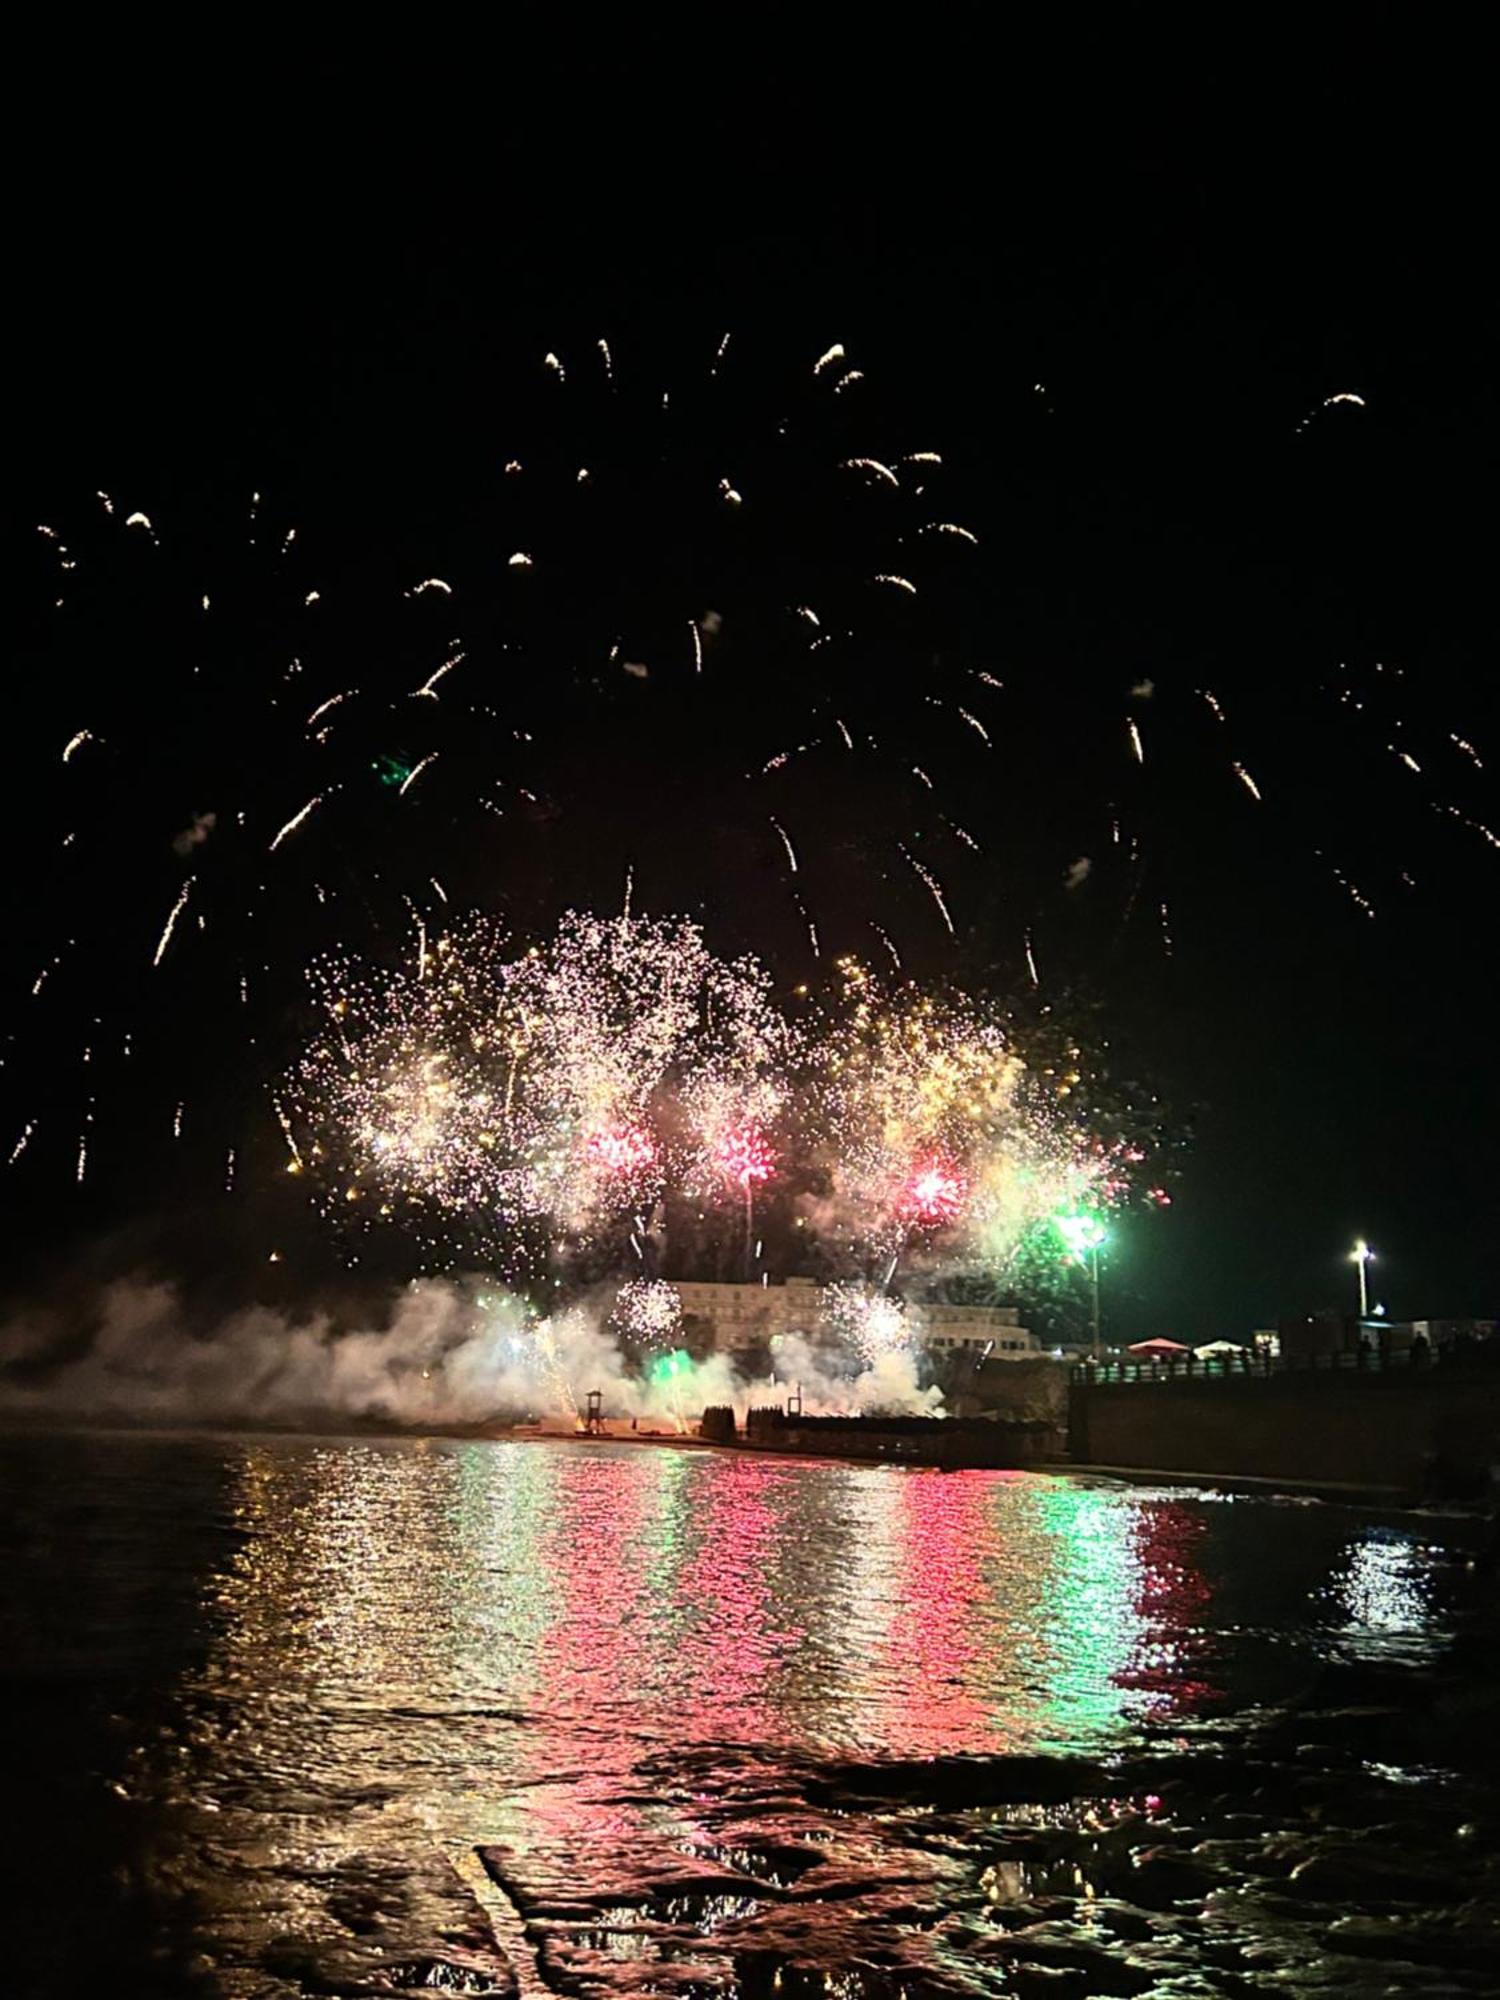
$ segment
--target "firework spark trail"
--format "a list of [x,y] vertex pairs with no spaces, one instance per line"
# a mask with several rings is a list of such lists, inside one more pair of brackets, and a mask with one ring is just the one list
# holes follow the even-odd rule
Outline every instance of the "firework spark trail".
[[412,698],[425,698],[438,699],[436,692],[438,684],[462,662],[465,657],[463,651],[458,651],[443,661],[440,665],[421,686],[412,691]]
[[270,843],[268,851],[274,853],[290,835],[297,831],[319,805],[323,802],[324,794],[318,794],[313,797],[290,819],[281,828]]
[[1490,847],[1500,850],[1500,835],[1486,825],[1468,816],[1454,805],[1436,805],[1434,809],[1444,813],[1478,834]]
[[160,965],[168,949],[177,922],[188,902],[195,878],[190,874],[185,880],[168,916],[153,958],[153,966]]
[[398,796],[404,796],[426,768],[435,761],[439,753],[431,750],[408,772],[398,789]]
[[934,875],[923,863],[916,859],[904,845],[898,843],[899,850],[917,875],[922,879],[931,894],[949,934],[956,936],[956,931],[939,883]]
[[785,849],[791,874],[795,875],[799,872],[797,857],[791,841],[784,828],[777,819],[771,818],[769,822],[780,838]]
[[[765,399],[740,394],[750,359],[724,337],[697,378],[689,447],[658,420],[659,383],[640,385],[604,342],[528,440],[492,454],[507,514],[503,539],[476,565],[462,537],[380,570],[364,604],[311,588],[306,539],[254,496],[245,535],[232,534],[237,576],[206,575],[191,534],[92,492],[81,524],[43,528],[47,595],[76,559],[96,578],[113,562],[154,626],[131,637],[161,672],[112,695],[82,620],[54,619],[34,672],[95,689],[84,730],[65,712],[40,746],[67,809],[68,925],[133,842],[146,936],[160,922],[150,858],[165,809],[192,840],[198,879],[186,908],[204,949],[139,957],[139,983],[119,998],[145,1055],[151,1021],[168,1022],[172,987],[204,967],[240,1019],[219,1022],[240,1043],[270,1045],[306,959],[327,941],[314,924],[345,917],[351,950],[392,933],[404,897],[449,871],[436,842],[503,842],[495,880],[505,879],[516,846],[555,841],[553,826],[596,830],[596,846],[634,853],[643,787],[617,808],[607,784],[584,790],[561,745],[608,750],[621,770],[656,771],[667,704],[691,687],[696,740],[682,760],[715,802],[693,822],[728,855],[763,850],[764,801],[741,776],[760,771],[777,785],[778,830],[796,824],[798,881],[823,880],[817,830],[828,823],[829,757],[841,747],[839,782],[874,801],[871,820],[838,845],[861,881],[820,900],[817,925],[792,889],[813,953],[847,949],[872,927],[898,968],[912,902],[877,830],[906,797],[921,822],[902,851],[954,937],[980,844],[960,823],[957,786],[980,783],[971,753],[992,746],[985,691],[1003,682],[936,642],[942,578],[976,537],[946,494],[940,451],[906,451],[900,432],[867,430],[854,368],[841,342],[800,356],[806,407],[769,432]],[[1387,712],[1400,667],[1373,662],[1379,681],[1340,666],[1336,728],[1365,727],[1357,752],[1424,778],[1400,807],[1408,820],[1437,810],[1496,852],[1500,842],[1472,798],[1427,796],[1444,754],[1484,770],[1476,745],[1444,716],[1428,738],[1398,733]],[[34,1042],[66,1042],[80,997],[109,973],[107,924],[78,937],[79,979],[45,979],[21,1027]],[[325,804],[329,836],[284,857],[270,883],[244,886],[239,871],[282,781],[308,802],[274,834],[273,854]],[[1304,732],[1229,767],[1257,804],[1283,809],[1287,757],[1320,769],[1326,744]],[[385,784],[402,796],[441,751],[443,825],[378,819],[363,789]],[[1260,661],[1216,690],[1190,689],[1219,724],[1262,722],[1273,677]],[[618,571],[618,536],[605,530],[613,484],[619,505],[662,510],[639,522],[641,559],[620,592],[598,588]],[[338,686],[328,661],[370,657],[360,683],[307,706],[298,686]],[[1151,810],[1178,754],[1171,728],[1153,733]],[[652,897],[692,908],[700,892],[667,868],[652,875]],[[50,817],[24,881],[50,882],[59,828]],[[216,796],[181,797],[183,768],[215,772]],[[473,705],[462,708],[448,679],[468,644]],[[191,1082],[166,1066],[159,1130]],[[1319,404],[1337,430],[1359,399],[1344,389]],[[556,906],[595,885],[560,863]],[[503,667],[504,699],[485,700],[479,660]],[[910,721],[928,703],[957,715],[957,732],[923,715],[920,741]],[[1166,670],[1131,693],[1170,706]],[[191,612],[190,650],[171,658],[170,629]],[[391,623],[391,646],[367,650],[370,621]],[[1115,844],[1140,858],[1129,806]],[[1127,719],[1129,755],[1145,766],[1143,729]],[[877,682],[908,707],[895,714],[869,696]],[[1103,694],[1102,723],[1118,728],[1116,696]],[[1339,887],[1368,915],[1373,905],[1344,878]],[[360,619],[357,656],[339,617]],[[556,601],[580,607],[579,619],[549,616]],[[565,381],[561,357],[548,354],[544,371]],[[614,674],[595,670],[614,641]],[[61,1128],[78,1121],[76,1089]],[[1026,968],[1038,980],[1029,929]]]
[[348,688],[327,698],[312,710],[306,718],[305,727],[310,728],[324,715],[359,692],[356,688]]
[[1250,794],[1258,802],[1262,802],[1262,794],[1253,777],[1243,765],[1236,761],[1232,766],[1235,775]]

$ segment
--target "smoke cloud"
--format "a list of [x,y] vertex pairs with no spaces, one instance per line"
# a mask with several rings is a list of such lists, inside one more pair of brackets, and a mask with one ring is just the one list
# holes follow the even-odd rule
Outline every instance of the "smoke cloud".
[[866,1361],[833,1353],[794,1333],[777,1343],[773,1376],[742,1375],[731,1356],[719,1352],[697,1362],[680,1353],[671,1369],[633,1368],[606,1324],[614,1291],[539,1322],[522,1301],[479,1279],[418,1281],[402,1291],[374,1327],[342,1330],[326,1314],[297,1319],[263,1306],[228,1314],[205,1333],[191,1327],[176,1288],[171,1283],[128,1278],[106,1285],[96,1297],[85,1344],[72,1326],[45,1312],[10,1320],[0,1334],[0,1416],[170,1424],[256,1423],[309,1426],[344,1420],[424,1428],[526,1419],[571,1421],[598,1389],[605,1415],[683,1429],[695,1427],[704,1407],[779,1402],[795,1387],[809,1413],[936,1413],[942,1392],[919,1387],[915,1353],[904,1347]]

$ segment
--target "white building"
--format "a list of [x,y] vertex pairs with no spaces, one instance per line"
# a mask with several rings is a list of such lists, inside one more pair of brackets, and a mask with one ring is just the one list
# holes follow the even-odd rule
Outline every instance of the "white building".
[[711,1327],[715,1346],[727,1350],[750,1345],[779,1334],[795,1332],[814,1335],[821,1319],[821,1288],[813,1280],[794,1278],[782,1284],[691,1282],[676,1282],[684,1320],[692,1319]]
[[1018,1359],[1044,1351],[1032,1332],[1018,1322],[1017,1306],[984,1306],[925,1303],[911,1308],[927,1347],[935,1351],[968,1352],[976,1358]]
[[[730,1351],[794,1332],[814,1337],[823,1323],[823,1288],[811,1279],[791,1278],[780,1284],[677,1282],[684,1317],[710,1329],[715,1347]],[[1043,1352],[1033,1333],[1019,1323],[1016,1306],[975,1306],[913,1301],[907,1311],[918,1341],[935,1354],[969,1355],[976,1361],[987,1358],[1017,1359]]]

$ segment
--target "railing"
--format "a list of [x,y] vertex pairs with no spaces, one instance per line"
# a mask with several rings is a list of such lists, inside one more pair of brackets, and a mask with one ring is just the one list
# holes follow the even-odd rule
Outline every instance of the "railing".
[[1413,1372],[1440,1368],[1500,1367],[1500,1343],[1485,1342],[1463,1349],[1414,1346],[1384,1351],[1376,1347],[1289,1356],[1251,1353],[1202,1357],[1194,1355],[1095,1361],[1087,1358],[1073,1365],[1069,1378],[1080,1385],[1178,1381],[1239,1380],[1286,1375]]

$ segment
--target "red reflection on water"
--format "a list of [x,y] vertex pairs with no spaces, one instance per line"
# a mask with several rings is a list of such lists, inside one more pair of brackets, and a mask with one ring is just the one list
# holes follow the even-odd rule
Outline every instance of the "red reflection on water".
[[1212,1589],[1200,1566],[1210,1526],[1205,1510],[1174,1501],[1147,1505],[1138,1512],[1130,1534],[1136,1561],[1135,1607],[1144,1633],[1129,1666],[1114,1676],[1117,1685],[1148,1696],[1147,1712],[1157,1718],[1193,1712],[1220,1698],[1224,1690],[1190,1670],[1204,1649],[1203,1617],[1212,1599]]
[[791,1638],[771,1621],[768,1577],[777,1556],[779,1526],[770,1498],[786,1476],[783,1468],[737,1459],[709,1484],[700,1516],[702,1538],[694,1558],[682,1575],[681,1590],[695,1610],[683,1659],[691,1684],[701,1689],[704,1701],[679,1719],[684,1732],[695,1737],[716,1736],[750,1740],[765,1734],[768,1707],[764,1679],[775,1672]]
[[585,1716],[632,1703],[640,1676],[638,1656],[653,1616],[639,1546],[647,1537],[652,1514],[652,1465],[643,1458],[611,1458],[568,1452],[558,1481],[556,1519],[567,1527],[566,1539],[553,1537],[545,1558],[553,1564],[562,1608],[547,1640],[544,1677],[548,1709],[565,1726]]
[[923,1471],[888,1475],[898,1482],[901,1599],[887,1636],[889,1665],[909,1690],[902,1729],[912,1751],[923,1753],[973,1747],[987,1739],[991,1708],[972,1692],[977,1649],[975,1618],[987,1592],[983,1564],[989,1530],[986,1504],[994,1475]]

